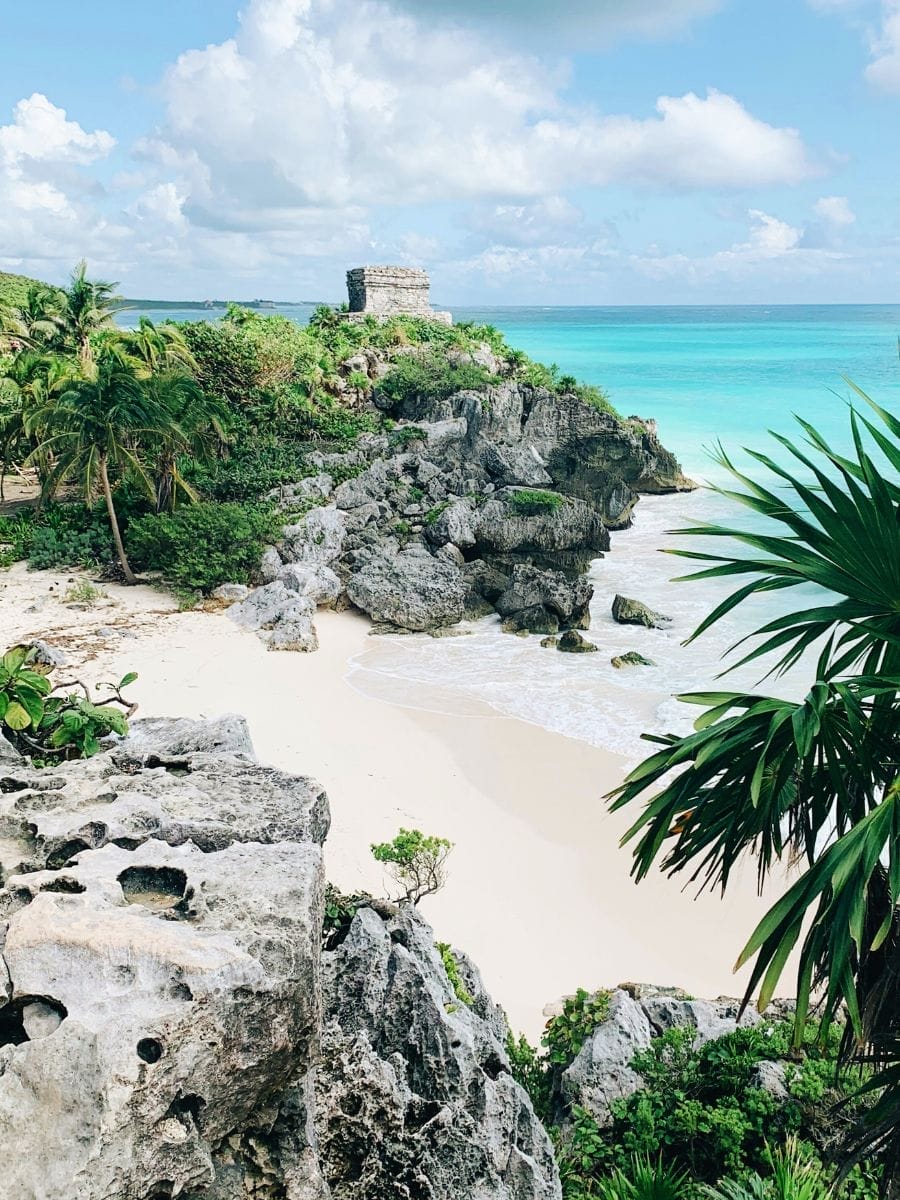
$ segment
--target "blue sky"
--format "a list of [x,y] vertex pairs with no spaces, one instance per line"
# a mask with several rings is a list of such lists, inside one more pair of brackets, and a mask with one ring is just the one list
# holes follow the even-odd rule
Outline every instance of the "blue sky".
[[900,289],[900,0],[436,0],[158,0],[151,6],[45,0],[38,8],[4,3],[0,65],[0,267],[60,281],[80,256],[133,296],[340,299],[345,267],[366,262],[401,262],[430,269],[435,300],[450,304],[897,302]]

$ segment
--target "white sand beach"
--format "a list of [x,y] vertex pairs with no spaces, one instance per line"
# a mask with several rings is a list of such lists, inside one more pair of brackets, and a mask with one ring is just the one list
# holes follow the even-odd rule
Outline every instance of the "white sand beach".
[[480,966],[491,994],[507,1009],[512,1026],[536,1038],[543,1024],[542,1009],[566,992],[631,980],[680,985],[695,995],[714,996],[740,990],[730,970],[738,951],[763,911],[751,864],[724,899],[683,893],[680,883],[657,875],[637,887],[629,878],[630,855],[617,845],[629,819],[609,814],[601,796],[623,778],[625,759],[471,702],[463,712],[425,711],[374,697],[354,684],[354,667],[378,643],[368,637],[369,623],[357,614],[319,613],[320,652],[314,654],[270,653],[254,635],[235,626],[222,612],[177,612],[172,598],[150,587],[102,586],[108,598],[87,609],[71,609],[63,598],[76,572],[31,572],[20,565],[0,574],[0,642],[45,638],[68,653],[71,673],[90,683],[140,673],[131,690],[143,716],[210,716],[235,711],[247,717],[259,758],[285,769],[316,777],[329,792],[333,822],[326,848],[329,878],[344,889],[385,890],[385,879],[368,851],[371,842],[390,838],[401,825],[447,836],[455,843],[445,890],[422,905],[439,938],[467,951]]

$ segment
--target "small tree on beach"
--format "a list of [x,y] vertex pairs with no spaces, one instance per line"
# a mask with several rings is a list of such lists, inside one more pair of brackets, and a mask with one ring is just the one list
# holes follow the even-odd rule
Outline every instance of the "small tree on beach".
[[371,850],[376,860],[386,865],[387,871],[403,890],[402,901],[417,905],[422,898],[438,891],[446,881],[445,864],[453,844],[445,838],[425,835],[418,830],[409,830],[401,828],[398,834],[391,842],[371,845]]
[[[658,860],[668,874],[691,871],[691,880],[726,889],[735,865],[750,852],[756,859],[760,886],[785,859],[802,865],[802,873],[764,917],[739,956],[738,966],[753,961],[744,1004],[755,995],[762,1011],[775,993],[788,959],[798,945],[796,1046],[816,1002],[823,1032],[846,1015],[844,1056],[900,1064],[900,573],[900,421],[860,393],[879,421],[852,412],[853,455],[841,455],[804,421],[805,446],[777,438],[799,469],[790,470],[762,453],[751,454],[776,485],[767,487],[737,470],[721,450],[716,459],[742,487],[722,492],[766,520],[762,531],[708,524],[677,531],[681,534],[741,542],[752,554],[670,551],[711,565],[686,578],[749,578],[700,624],[693,639],[751,596],[800,586],[813,592],[802,609],[769,621],[750,637],[756,641],[736,666],[775,652],[777,674],[800,663],[806,651],[817,650],[814,677],[802,702],[731,691],[684,695],[679,699],[705,708],[689,736],[648,737],[662,746],[613,792],[615,810],[643,800],[644,809],[624,838],[635,843],[633,875],[642,880]],[[852,1157],[878,1156],[892,1195],[900,1194],[900,1067],[875,1079],[883,1091],[873,1119],[859,1129]]]

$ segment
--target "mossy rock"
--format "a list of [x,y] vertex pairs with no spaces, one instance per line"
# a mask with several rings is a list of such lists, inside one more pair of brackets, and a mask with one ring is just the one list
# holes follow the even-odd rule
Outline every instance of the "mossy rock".
[[630,666],[655,666],[654,662],[648,659],[636,651],[630,651],[621,655],[612,657],[610,661],[613,667],[618,669]]
[[567,630],[559,638],[557,645],[559,651],[570,653],[593,653],[598,651],[599,647],[586,639],[576,630]]

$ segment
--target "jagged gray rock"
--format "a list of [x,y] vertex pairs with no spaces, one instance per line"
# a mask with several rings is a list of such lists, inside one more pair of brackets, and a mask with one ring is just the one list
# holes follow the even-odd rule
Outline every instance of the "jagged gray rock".
[[653,629],[662,629],[671,625],[671,618],[651,609],[641,601],[616,594],[613,600],[611,609],[613,618],[617,623],[639,625]]
[[573,1062],[562,1072],[558,1082],[558,1096],[567,1111],[574,1105],[586,1108],[600,1125],[607,1124],[611,1119],[610,1105],[614,1100],[626,1097],[640,1089],[643,1081],[630,1065],[635,1053],[650,1046],[652,1034],[651,1025],[642,1006],[623,990],[617,989],[611,994],[608,1017],[585,1041]]
[[496,611],[505,619],[503,626],[513,632],[524,629],[531,632],[554,633],[560,629],[587,628],[590,621],[589,605],[593,594],[593,586],[586,578],[569,576],[562,572],[540,569],[528,564],[517,564],[513,569],[508,585],[495,602]]
[[430,1200],[456,1200],[463,1195],[489,1200],[556,1200],[561,1194],[550,1143],[524,1092],[512,1078],[504,1046],[505,1020],[489,999],[472,964],[460,957],[460,972],[474,1001],[471,1007],[457,999],[435,946],[431,930],[413,908],[404,906],[385,918],[366,908],[359,910],[342,944],[324,956],[324,997],[323,1064],[316,1081],[316,1131],[319,1154],[335,1200],[393,1200],[428,1196]]
[[504,1049],[506,1022],[464,954],[457,961],[472,1007],[456,997],[428,926],[413,909],[383,904],[361,910],[331,952],[321,951],[324,891],[321,845],[328,828],[327,800],[317,784],[256,763],[243,719],[230,716],[211,723],[173,720],[135,721],[129,736],[94,759],[36,772],[21,758],[2,776],[0,810],[0,1159],[9,1200],[170,1200],[388,1200],[455,1200],[463,1193],[486,1200],[559,1200],[561,1189],[549,1142],[525,1092],[513,1081]]
[[[196,723],[135,723],[135,736],[95,759],[38,772],[24,765],[0,796],[6,837],[0,849],[4,876],[0,899],[8,924],[2,951],[12,993],[0,1018],[0,1159],[4,1164],[4,1193],[19,1200],[108,1200],[111,1196],[146,1200],[183,1194],[237,1200],[251,1191],[225,1187],[237,1151],[246,1158],[244,1177],[263,1179],[269,1166],[264,1150],[283,1090],[308,1076],[318,1051],[321,1000],[319,943],[323,901],[322,840],[327,829],[327,806],[320,788],[256,765],[244,751],[244,732],[236,721],[211,733]],[[187,756],[177,772],[151,763],[169,759],[174,751]],[[206,750],[225,741],[239,752],[211,753]]]
[[465,587],[460,569],[444,559],[437,559],[422,547],[410,547],[394,555],[375,554],[349,579],[347,593],[352,603],[377,621],[416,631],[431,630],[458,622],[464,613]]
[[258,632],[270,649],[310,651],[319,648],[314,622],[316,604],[312,598],[288,587],[280,578],[255,590],[245,599],[229,608],[226,613],[236,624]]

